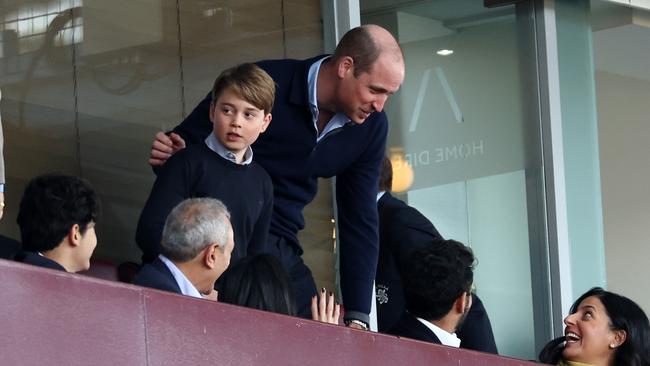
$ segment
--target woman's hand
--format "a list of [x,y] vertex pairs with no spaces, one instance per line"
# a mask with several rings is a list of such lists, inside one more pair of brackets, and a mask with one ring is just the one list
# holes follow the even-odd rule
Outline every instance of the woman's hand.
[[340,305],[335,302],[333,293],[330,292],[328,296],[325,288],[323,288],[319,295],[314,295],[311,302],[312,318],[314,320],[332,324],[339,324],[340,312]]

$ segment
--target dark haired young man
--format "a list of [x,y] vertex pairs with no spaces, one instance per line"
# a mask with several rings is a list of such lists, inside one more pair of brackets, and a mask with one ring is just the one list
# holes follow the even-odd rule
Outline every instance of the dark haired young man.
[[[410,253],[419,248],[429,245],[437,240],[444,240],[441,235],[427,218],[415,208],[408,205],[391,194],[392,184],[392,164],[388,158],[384,158],[379,183],[379,192],[377,201],[379,217],[379,238],[380,242],[379,257],[376,279],[378,324],[380,332],[389,332],[400,319],[405,310],[404,292],[401,279],[403,270],[410,265],[408,261]],[[456,333],[462,341],[460,347],[494,354],[498,353],[491,324],[486,310],[480,298],[474,294],[472,301],[472,306],[463,327]]]
[[402,278],[407,311],[391,331],[392,334],[428,342],[446,345],[459,348],[461,341],[455,333],[466,317],[472,304],[472,296],[470,291],[473,283],[473,271],[475,259],[471,249],[456,241],[450,240],[436,240],[430,244],[413,252],[408,261],[409,265],[403,271]]
[[31,180],[26,188],[21,201],[17,218],[17,222],[20,228],[23,252],[16,256],[17,261],[47,268],[75,272],[86,270],[90,267],[90,258],[97,244],[95,225],[99,211],[99,201],[95,193],[88,183],[77,177],[51,174],[39,176]]

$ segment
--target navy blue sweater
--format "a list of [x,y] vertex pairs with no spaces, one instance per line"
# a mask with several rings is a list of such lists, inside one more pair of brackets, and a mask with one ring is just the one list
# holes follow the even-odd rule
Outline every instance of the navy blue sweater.
[[212,150],[203,142],[188,147],[171,157],[159,172],[149,197],[141,214],[136,233],[136,241],[143,252],[143,262],[153,262],[160,253],[160,243],[166,218],[174,207],[186,198],[209,197],[221,200],[230,212],[235,244],[232,254],[232,263],[250,254],[265,252],[272,210],[273,188],[269,175],[255,162],[248,165],[240,165],[227,160]]
[[[268,128],[253,145],[254,159],[270,174],[274,187],[274,205],[270,231],[275,235],[283,237],[302,253],[297,237],[298,231],[304,228],[303,207],[312,201],[317,191],[317,177],[336,177],[336,196],[340,245],[340,266],[342,295],[347,314],[354,318],[355,312],[369,314],[372,298],[372,286],[375,275],[378,253],[377,214],[376,197],[380,165],[384,152],[388,128],[387,116],[383,112],[371,114],[363,124],[348,124],[327,134],[320,142],[316,142],[317,132],[312,121],[308,98],[307,77],[309,66],[322,56],[307,60],[269,60],[256,63],[273,78],[277,86],[275,103],[272,111],[273,119]],[[188,145],[203,141],[212,128],[209,118],[210,93],[174,131],[183,137]]]

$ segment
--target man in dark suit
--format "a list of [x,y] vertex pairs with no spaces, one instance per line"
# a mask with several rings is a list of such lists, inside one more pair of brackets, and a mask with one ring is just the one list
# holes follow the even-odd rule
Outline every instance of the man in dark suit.
[[[303,208],[312,201],[317,191],[317,177],[335,177],[338,215],[341,287],[346,325],[367,330],[372,299],[372,286],[375,275],[378,251],[376,188],[388,130],[387,116],[382,110],[388,97],[399,89],[404,77],[404,60],[398,43],[388,31],[378,26],[366,25],[351,30],[343,36],[332,56],[323,55],[307,60],[267,60],[256,63],[273,78],[277,86],[275,103],[272,111],[273,119],[268,128],[253,144],[253,159],[268,172],[274,185],[274,209],[270,226],[269,245],[290,274],[295,293],[299,316],[311,318],[311,297],[316,294],[316,287],[310,271],[301,260],[302,250],[297,234],[304,227]],[[211,128],[208,111],[211,98],[209,94],[181,124],[168,134],[159,133],[153,144],[149,163],[154,166],[161,166],[172,154],[190,144],[203,143]]]
[[39,176],[31,180],[27,186],[20,203],[17,221],[20,229],[23,252],[16,255],[15,260],[42,267],[70,272],[76,272],[89,269],[90,265],[90,258],[97,244],[97,238],[95,232],[95,224],[99,211],[99,200],[95,193],[88,183],[78,177],[52,174]]
[[[392,167],[389,159],[384,157],[379,184],[379,197],[378,202],[380,247],[376,281],[376,295],[378,315],[378,326],[380,332],[387,332],[400,320],[405,308],[404,292],[402,286],[401,272],[408,264],[407,260],[412,252],[418,248],[428,245],[435,240],[444,239],[431,222],[419,211],[393,196],[390,192],[392,185]],[[461,347],[491,353],[497,354],[497,349],[491,325],[486,311],[479,297],[475,295],[467,320],[458,332],[458,336],[462,340]]]
[[227,208],[219,200],[211,198],[196,198],[183,201],[174,208],[166,219],[161,241],[161,254],[152,262],[145,265],[135,277],[134,284],[198,298],[205,298],[216,300],[216,294],[214,287],[216,281],[229,265],[232,251],[234,246],[233,233]]
[[470,249],[457,241],[436,239],[427,245],[413,251],[407,260],[408,266],[403,269],[402,276],[407,311],[403,313],[402,317],[392,329],[391,333],[400,336],[459,348],[461,341],[455,333],[465,319],[471,306],[472,300],[471,289],[473,281],[473,270],[475,259]]
[[0,235],[0,259],[6,259],[10,260],[14,259],[15,255],[19,253],[21,245],[18,241],[8,237]]

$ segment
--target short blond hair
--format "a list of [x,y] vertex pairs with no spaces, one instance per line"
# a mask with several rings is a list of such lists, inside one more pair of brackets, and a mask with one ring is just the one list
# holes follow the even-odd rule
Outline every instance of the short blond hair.
[[252,63],[244,63],[225,70],[216,78],[212,91],[212,103],[215,103],[224,91],[229,88],[244,100],[267,113],[270,113],[273,107],[275,95],[275,83],[271,77],[262,69],[258,66]]

